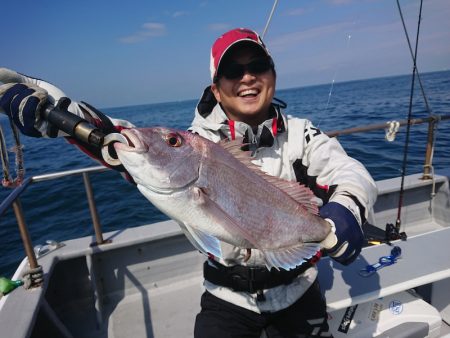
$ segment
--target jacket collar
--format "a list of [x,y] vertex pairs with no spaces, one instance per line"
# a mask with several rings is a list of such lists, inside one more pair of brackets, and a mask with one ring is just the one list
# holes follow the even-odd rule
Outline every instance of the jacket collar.
[[254,128],[243,122],[229,120],[222,108],[215,98],[209,86],[205,89],[196,109],[196,115],[193,122],[203,128],[212,130],[220,133],[222,138],[228,138],[232,140],[242,137],[244,143],[249,143],[257,147],[272,147],[275,138],[278,134],[286,132],[287,127],[286,118],[280,109],[287,107],[283,102],[276,99],[277,103],[272,103],[270,118]]

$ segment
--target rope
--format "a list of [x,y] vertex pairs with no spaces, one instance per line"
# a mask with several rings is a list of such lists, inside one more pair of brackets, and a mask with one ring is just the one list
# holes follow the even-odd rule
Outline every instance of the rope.
[[23,182],[24,178],[25,171],[23,157],[23,147],[20,143],[19,135],[15,126],[10,126],[12,127],[15,140],[15,145],[9,150],[15,153],[15,158],[16,178],[12,178],[10,171],[10,167],[8,155],[8,151],[7,149],[3,131],[0,127],[0,154],[1,158],[3,175],[2,184],[4,187],[13,188],[19,186]]
[[22,276],[22,280],[24,283],[24,287],[25,289],[29,289],[34,287],[38,287],[42,284],[43,280],[43,272],[42,265],[41,267],[40,265],[33,269],[29,269],[23,272]]
[[[431,199],[435,198],[436,192],[434,166],[432,165],[433,161],[435,147],[437,136],[437,132],[433,132],[433,137],[431,151],[430,160],[429,162],[431,163],[427,166],[430,168],[431,174],[432,184]],[[436,128],[437,124],[440,120],[440,117],[438,117],[433,124],[433,128]],[[424,168],[426,167],[424,164]]]
[[0,155],[1,159],[3,176],[2,183],[3,186],[7,185],[8,183],[12,181],[11,177],[9,173],[9,160],[6,145],[6,143],[3,130],[0,125]]
[[389,121],[386,123],[388,126],[388,128],[386,128],[386,133],[385,138],[388,142],[392,142],[395,140],[396,134],[398,131],[400,126],[400,122],[396,121]]
[[[11,116],[8,116],[8,119],[12,133],[15,145],[9,150],[15,153],[15,165],[16,177],[14,180],[11,176],[10,171],[10,165],[8,155],[8,150],[6,146],[5,136],[3,131],[0,126],[0,154],[2,165],[3,176],[2,183],[3,186],[13,188],[19,185],[23,182],[25,171],[23,161],[23,147],[20,141],[20,133],[17,126],[13,122]],[[1,86],[0,95],[2,95],[10,88],[16,84],[13,83],[9,83]]]
[[9,121],[13,136],[15,145],[9,150],[15,153],[15,164],[16,178],[13,179],[10,173],[10,166],[8,154],[8,150],[6,144],[4,133],[0,125],[0,155],[1,159],[3,176],[2,183],[3,187],[13,188],[19,185],[23,182],[25,173],[23,151],[23,146],[20,141],[20,134],[17,127],[14,124],[10,118]]

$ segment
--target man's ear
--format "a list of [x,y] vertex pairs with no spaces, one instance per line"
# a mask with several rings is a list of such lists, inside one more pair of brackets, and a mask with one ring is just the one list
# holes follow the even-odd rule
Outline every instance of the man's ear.
[[218,87],[216,83],[213,83],[211,86],[211,90],[215,97],[217,102],[220,103],[221,101],[220,97],[220,93]]

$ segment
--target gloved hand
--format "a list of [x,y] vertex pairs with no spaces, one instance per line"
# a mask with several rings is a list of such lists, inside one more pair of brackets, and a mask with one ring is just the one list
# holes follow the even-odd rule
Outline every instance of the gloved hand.
[[[84,119],[96,127],[105,135],[118,132],[115,125],[120,126],[117,128],[129,128],[134,126],[128,122],[123,120],[111,119],[87,103],[71,101],[62,91],[50,83],[23,75],[11,70],[4,68],[0,68],[0,83],[4,83],[0,88],[0,110],[4,110],[23,134],[35,137],[48,136],[46,137],[70,136],[45,120],[41,118],[41,110],[47,103],[56,107],[56,110],[67,111]],[[112,158],[108,158],[107,164],[103,162],[103,154],[97,144],[89,144],[85,141],[78,139],[74,136],[70,141],[92,157],[100,161],[103,165],[108,165],[121,172],[125,171],[120,162],[115,163]]]
[[[49,136],[48,123],[40,117],[41,108],[47,103],[55,105],[63,98],[67,99],[65,93],[50,83],[20,74],[14,71],[4,68],[0,68],[0,83],[4,83],[0,88],[0,107],[13,121],[23,134],[34,137]],[[68,110],[80,116],[80,110],[76,104],[69,101],[66,105]]]
[[328,255],[338,262],[344,265],[348,265],[354,261],[360,253],[364,242],[364,237],[359,221],[353,212],[339,203],[335,202],[330,202],[322,206],[319,213],[321,217],[329,221],[332,226],[332,233],[323,241],[326,243],[325,248]]
[[42,88],[32,85],[17,84],[7,84],[0,86],[0,106],[4,111],[13,121],[23,134],[34,137],[40,137],[43,135],[39,130],[40,128],[44,129],[43,126],[44,121],[41,118],[39,113],[44,104],[47,102],[47,92]]

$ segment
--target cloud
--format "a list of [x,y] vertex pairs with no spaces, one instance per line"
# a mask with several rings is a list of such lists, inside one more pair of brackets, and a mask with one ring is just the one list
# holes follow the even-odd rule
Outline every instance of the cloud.
[[215,23],[217,24],[212,24],[208,25],[208,28],[213,31],[219,31],[224,32],[231,29],[231,25],[230,24],[222,23]]
[[353,2],[353,0],[330,0],[329,2],[333,5],[342,5],[349,4]]
[[177,11],[173,13],[172,16],[174,18],[176,18],[189,15],[189,12],[183,11]]
[[349,31],[354,24],[353,22],[340,22],[342,23],[337,23],[313,28],[301,31],[285,34],[271,40],[268,44],[270,49],[280,51],[284,50],[289,49],[293,46],[297,45],[302,42],[310,40],[318,41],[318,39],[323,39],[332,34],[339,32],[344,32]]
[[294,8],[285,12],[286,15],[289,16],[300,16],[305,14],[306,12],[307,11],[303,8]]
[[138,43],[149,39],[153,37],[164,36],[167,32],[166,27],[164,24],[153,22],[144,23],[141,27],[141,30],[131,35],[119,38],[120,43],[131,44]]

